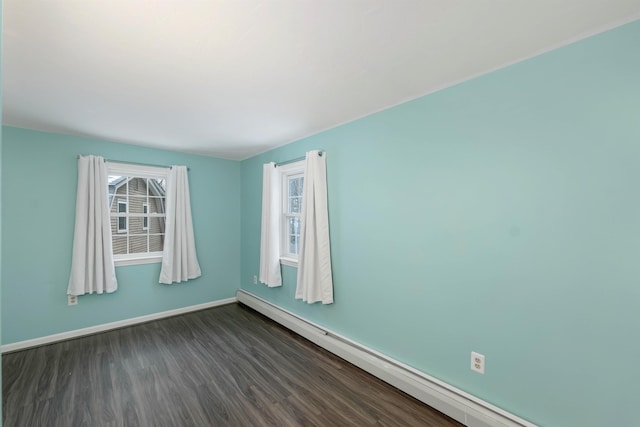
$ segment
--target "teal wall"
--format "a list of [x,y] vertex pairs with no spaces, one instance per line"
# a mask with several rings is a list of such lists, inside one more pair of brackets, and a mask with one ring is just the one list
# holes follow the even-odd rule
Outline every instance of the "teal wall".
[[[640,54],[640,22],[636,22],[274,150],[242,162],[242,288],[540,425],[570,427],[638,425],[640,339]],[[294,300],[295,269],[283,266],[284,286],[270,289],[252,282],[259,269],[261,182],[261,164],[300,157],[309,149],[327,150],[329,199],[335,305],[308,305]],[[482,376],[469,370],[471,350],[486,354],[486,374]]]
[[[202,303],[233,297],[239,285],[240,219],[240,166],[238,162],[55,134],[4,127],[2,153],[2,250],[3,256],[2,283],[2,339],[5,344]],[[119,290],[112,294],[80,296],[78,306],[68,306],[66,292],[70,269],[75,211],[78,154],[100,155],[110,159],[163,165],[182,164],[189,166],[189,173],[192,209],[198,255],[203,277],[182,284],[162,285],[158,283],[160,264],[116,267]]]

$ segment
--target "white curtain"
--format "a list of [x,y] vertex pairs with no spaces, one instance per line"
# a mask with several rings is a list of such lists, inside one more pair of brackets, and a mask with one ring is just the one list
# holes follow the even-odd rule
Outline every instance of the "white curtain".
[[192,219],[187,171],[186,166],[173,166],[168,174],[167,189],[165,239],[160,277],[159,282],[166,284],[185,281],[201,276],[201,270],[196,255],[195,242]]
[[270,287],[282,286],[282,282],[279,257],[280,253],[280,232],[281,188],[280,176],[274,162],[263,165],[262,217],[261,230],[260,265],[259,278],[260,282],[265,284]]
[[300,253],[299,252],[296,298],[311,303],[320,302],[327,304],[333,303],[333,289],[330,248],[327,197],[326,168],[326,154],[322,155],[319,151],[315,150],[306,153],[301,218]]
[[87,293],[110,293],[117,290],[117,283],[113,258],[109,210],[107,170],[103,158],[98,156],[79,156],[78,161],[78,175],[75,222],[71,271],[68,286],[67,295],[83,295]]

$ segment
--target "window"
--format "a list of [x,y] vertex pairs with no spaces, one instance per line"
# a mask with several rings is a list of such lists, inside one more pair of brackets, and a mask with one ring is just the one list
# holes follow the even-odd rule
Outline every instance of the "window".
[[144,230],[148,230],[148,203],[143,203],[143,225],[142,229]]
[[154,262],[161,262],[165,233],[166,182],[169,169],[137,165],[123,164],[108,162],[109,205],[111,221],[112,241],[115,266]]
[[304,176],[304,161],[301,161],[282,166],[279,166],[282,179],[282,212],[281,235],[281,262],[287,265],[297,266],[298,257],[300,246],[300,219],[302,203]]
[[118,214],[117,219],[118,219],[117,232],[120,233],[127,232],[127,206],[128,204],[126,200],[118,200],[118,206],[117,210]]

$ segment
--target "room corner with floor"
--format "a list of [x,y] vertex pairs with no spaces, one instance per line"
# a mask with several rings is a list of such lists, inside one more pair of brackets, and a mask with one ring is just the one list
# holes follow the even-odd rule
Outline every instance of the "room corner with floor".
[[[243,9],[229,0],[172,7],[143,0],[132,2],[125,17],[112,4],[2,0],[1,130],[0,139],[0,339],[2,354],[2,425],[9,426],[206,426],[340,426],[357,425],[589,427],[636,425],[639,344],[640,270],[640,205],[635,184],[640,178],[640,5],[624,0],[495,6],[464,1],[457,7],[416,2],[401,7],[385,0],[374,4],[265,2]],[[71,294],[72,254],[77,243],[80,163],[86,155],[105,169],[103,229],[118,286],[116,291]],[[199,271],[165,280],[166,268],[183,265],[166,250],[182,215],[170,211],[185,191]],[[302,301],[299,278],[327,279],[332,293],[319,303]],[[326,231],[329,243],[319,252],[309,244]],[[185,170],[189,185],[176,190],[175,171]],[[175,247],[189,245],[188,231],[181,230]],[[104,272],[90,263],[88,283]],[[331,253],[322,266],[312,261]]]

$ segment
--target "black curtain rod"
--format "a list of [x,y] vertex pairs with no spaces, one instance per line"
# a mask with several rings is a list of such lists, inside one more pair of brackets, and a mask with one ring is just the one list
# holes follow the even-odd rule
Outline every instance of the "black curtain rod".
[[[277,163],[275,163],[274,167],[282,166],[288,164],[304,160],[306,159],[306,155],[302,157],[292,159]],[[317,155],[322,156],[324,152],[320,151]]]
[[[154,167],[165,168],[171,169],[173,167],[164,165],[149,164],[147,163],[134,162],[115,160],[109,159],[104,158],[104,161],[107,162],[118,163],[135,165],[146,166]],[[78,159],[82,156],[78,155],[77,157]],[[188,171],[191,168],[187,168]]]

